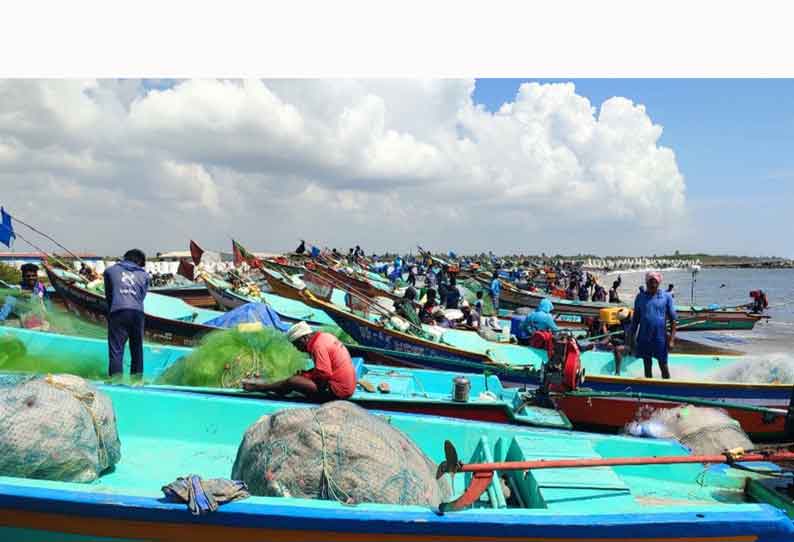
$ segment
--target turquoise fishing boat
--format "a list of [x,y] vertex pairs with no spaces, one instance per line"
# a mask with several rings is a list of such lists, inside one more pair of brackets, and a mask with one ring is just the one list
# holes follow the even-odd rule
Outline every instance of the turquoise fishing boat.
[[[545,468],[531,460],[569,460],[584,465],[612,460],[608,465],[628,461],[696,461],[685,447],[673,441],[597,435],[547,429],[532,429],[407,414],[383,414],[389,424],[405,433],[437,464],[449,459],[452,446],[467,465],[447,462],[440,475],[451,467],[490,469],[491,476],[462,471],[451,478],[453,499],[477,496],[466,508],[456,511],[454,505],[439,510],[417,506],[365,503],[350,505],[334,501],[256,496],[221,506],[215,513],[194,517],[183,505],[164,500],[160,487],[191,473],[207,478],[230,477],[237,450],[246,429],[260,417],[282,409],[303,407],[281,402],[263,402],[115,385],[100,387],[113,401],[121,445],[121,461],[111,470],[90,485],[0,476],[0,539],[12,541],[229,541],[301,540],[404,541],[431,540],[457,541],[490,540],[550,542],[788,542],[794,538],[794,522],[785,514],[792,511],[791,498],[761,480],[759,474],[717,465],[709,467],[701,463],[628,465]],[[776,469],[771,463],[741,463],[755,470]],[[535,465],[522,471],[514,465]]]
[[[542,388],[505,388],[496,374],[465,374],[469,387],[465,400],[455,396],[454,380],[465,373],[373,365],[356,356],[353,360],[359,384],[351,400],[364,408],[441,416],[459,419],[544,427],[585,429],[616,433],[644,412],[688,404],[720,407],[738,422],[754,441],[781,441],[790,439],[794,431],[790,407],[766,408],[739,402],[727,402],[717,397],[707,400],[672,394],[660,395],[632,391],[630,386],[615,392],[596,392],[585,388],[561,393],[541,394]],[[91,379],[104,380],[108,368],[106,341],[0,326],[0,371],[21,370],[34,373],[67,372]],[[149,344],[144,347],[144,380],[153,383],[172,365],[191,353],[191,348]],[[224,387],[220,381],[212,387],[155,386],[160,388],[265,400],[273,397]],[[369,355],[370,349],[349,345],[351,351]],[[296,395],[290,401],[305,401]]]
[[[358,384],[351,401],[365,408],[441,416],[461,419],[564,429],[572,427],[565,415],[557,410],[537,406],[527,402],[523,393],[518,388],[504,388],[497,376],[469,375],[465,400],[454,400],[453,381],[460,373],[377,366],[365,363],[362,358],[353,358]],[[102,340],[0,326],[0,344],[6,351],[0,353],[0,372],[9,371],[9,367],[34,373],[65,372],[91,379],[104,380],[108,364],[107,343]],[[148,344],[144,345],[144,381],[154,383],[172,365],[192,353],[192,348]],[[273,397],[262,394],[245,392],[240,389],[224,388],[220,380],[215,387],[186,387],[148,384],[158,388],[228,396],[238,396],[254,399],[268,399]],[[125,351],[125,371],[129,365],[128,351]],[[301,397],[293,397],[290,401],[301,401]]]

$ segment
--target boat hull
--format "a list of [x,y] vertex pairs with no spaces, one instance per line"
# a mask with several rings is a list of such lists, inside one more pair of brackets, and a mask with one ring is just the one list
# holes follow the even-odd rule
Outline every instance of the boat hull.
[[[678,306],[677,311],[679,320],[694,322],[686,327],[686,331],[723,331],[752,330],[762,316],[743,311],[731,310],[693,310]],[[514,310],[523,307],[536,308],[542,299],[549,298],[554,305],[554,312],[558,314],[586,317],[597,317],[601,309],[609,305],[590,302],[563,300],[544,294],[515,289],[506,285],[500,293],[500,307],[509,310]],[[480,282],[484,284],[484,279],[478,278]]]
[[[658,409],[672,408],[687,404],[686,400],[681,402],[629,397],[592,397],[570,394],[553,397],[554,406],[564,412],[576,429],[603,432],[618,432],[624,429],[627,424],[633,421],[646,418],[650,413]],[[739,422],[743,429],[754,442],[778,442],[790,438],[791,434],[787,424],[787,411],[780,409],[777,414],[737,408],[727,405],[721,406],[730,417]]]
[[186,287],[182,288],[178,287],[160,287],[150,288],[151,292],[180,299],[193,306],[200,308],[209,308],[211,309],[216,307],[216,301],[206,288],[202,286],[197,286],[193,287]]
[[[279,512],[251,515],[239,504],[229,504],[210,516],[195,518],[181,506],[161,505],[156,508],[149,502],[130,503],[127,499],[118,499],[120,505],[71,506],[67,503],[55,501],[64,508],[60,511],[53,511],[34,502],[25,502],[18,506],[0,508],[0,539],[17,542],[50,542],[57,540],[96,542],[146,541],[175,542],[216,542],[220,540],[247,542],[293,541],[410,542],[433,540],[448,542],[472,542],[478,540],[500,540],[510,542],[789,542],[794,534],[790,521],[779,511],[763,506],[742,521],[732,521],[729,512],[713,512],[706,521],[701,514],[679,512],[654,517],[651,524],[647,516],[638,514],[633,517],[606,514],[600,523],[587,524],[573,517],[528,519],[523,515],[520,523],[506,514],[504,524],[493,521],[456,521],[453,515],[438,516],[445,521],[428,522],[426,517],[402,519],[405,514],[397,514],[397,518],[381,518],[374,514],[350,512],[327,517],[320,513],[297,513],[286,506]],[[584,520],[599,521],[590,515]]]

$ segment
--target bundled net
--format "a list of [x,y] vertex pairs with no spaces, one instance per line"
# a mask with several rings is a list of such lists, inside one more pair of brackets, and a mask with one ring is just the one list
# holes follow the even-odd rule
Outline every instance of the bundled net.
[[687,405],[668,409],[663,408],[657,409],[645,420],[630,422],[625,428],[628,433],[637,436],[647,436],[655,438],[674,438],[689,448],[697,455],[717,454],[736,448],[752,449],[753,444],[741,428],[740,424],[720,409]]
[[96,338],[105,338],[107,333],[104,326],[88,322],[69,312],[64,308],[50,301],[22,292],[17,289],[0,289],[0,321],[4,325],[10,325],[29,329]]
[[74,482],[92,482],[119,461],[121,454],[114,410],[110,398],[80,378],[70,375],[50,375],[32,379],[4,380],[0,392],[0,475],[8,476]]
[[158,378],[157,383],[175,385],[205,387],[239,387],[241,379],[255,377],[271,382],[283,380],[307,368],[309,361],[306,355],[297,350],[286,338],[284,334],[271,328],[264,327],[254,331],[242,331],[237,328],[210,333],[190,355],[178,361],[171,366]]
[[232,479],[244,481],[253,495],[280,496],[341,501],[350,504],[365,502],[411,505],[437,506],[448,497],[450,492],[446,480],[435,481],[435,464],[403,433],[384,420],[349,402],[335,401],[316,408],[286,409],[261,418],[247,430],[238,451],[231,475]]

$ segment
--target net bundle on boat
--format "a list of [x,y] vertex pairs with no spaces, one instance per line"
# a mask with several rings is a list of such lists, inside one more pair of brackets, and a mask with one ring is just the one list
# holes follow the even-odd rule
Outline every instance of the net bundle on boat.
[[121,456],[121,448],[113,405],[109,397],[79,377],[68,375],[49,375],[30,379],[6,379],[0,387],[0,475],[71,482],[91,482],[118,462]]
[[349,402],[336,401],[314,408],[286,409],[261,418],[247,429],[238,451],[231,475],[232,479],[244,481],[253,495],[334,500],[351,504],[367,502],[408,505],[423,505],[435,507],[448,498],[450,492],[447,480],[435,480],[435,464],[403,433],[384,420]]
[[697,455],[718,454],[736,448],[750,449],[754,446],[737,421],[732,418],[722,409],[686,405],[674,408],[657,408],[646,420],[630,422],[625,428],[627,433],[637,436],[646,436],[656,438],[673,438],[689,448]]
[[186,386],[211,387],[239,387],[242,379],[251,377],[273,382],[285,379],[307,368],[310,360],[289,342],[284,334],[271,328],[265,327],[252,331],[245,331],[237,328],[209,333],[191,354],[173,364],[158,379],[157,383]]

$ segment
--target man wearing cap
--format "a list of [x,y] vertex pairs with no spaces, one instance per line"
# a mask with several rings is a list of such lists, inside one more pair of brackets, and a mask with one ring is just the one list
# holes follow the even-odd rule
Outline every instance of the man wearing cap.
[[472,309],[468,301],[464,300],[461,304],[460,309],[463,314],[463,318],[461,322],[461,327],[465,329],[478,330],[480,326],[480,314],[476,311]]
[[[667,361],[669,348],[674,347],[677,317],[672,296],[667,292],[658,290],[662,280],[662,274],[658,272],[647,272],[646,277],[646,288],[637,295],[635,301],[631,335],[636,338],[636,355],[644,360],[645,378],[652,378],[653,358],[657,358],[663,379],[669,379],[670,375]],[[670,335],[667,334],[667,321],[670,321]]]
[[314,400],[327,401],[350,398],[354,393],[356,386],[355,370],[349,353],[343,344],[332,334],[323,332],[314,332],[306,322],[298,322],[287,331],[287,337],[297,349],[308,353],[314,361],[314,368],[300,373],[280,382],[266,383],[259,379],[246,379],[242,381],[243,390],[284,393],[296,391]]

